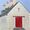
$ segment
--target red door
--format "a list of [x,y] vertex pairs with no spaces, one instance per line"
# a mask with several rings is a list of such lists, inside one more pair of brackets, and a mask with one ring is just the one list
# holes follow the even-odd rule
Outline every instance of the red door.
[[16,22],[16,27],[21,27],[22,29],[22,16],[16,16],[15,20],[16,20],[15,24]]

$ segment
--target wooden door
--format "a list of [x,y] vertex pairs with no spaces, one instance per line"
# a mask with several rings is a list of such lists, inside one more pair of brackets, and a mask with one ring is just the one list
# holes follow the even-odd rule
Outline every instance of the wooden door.
[[17,16],[15,19],[15,20],[16,25],[15,23],[16,27],[21,27],[22,29],[22,16]]

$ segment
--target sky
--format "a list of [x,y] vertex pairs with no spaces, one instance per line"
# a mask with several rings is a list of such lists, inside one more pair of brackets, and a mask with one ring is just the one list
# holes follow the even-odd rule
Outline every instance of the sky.
[[29,13],[30,11],[30,0],[20,0],[21,2],[27,10]]
[[[30,0],[15,0],[18,2],[19,1],[24,5],[28,12],[30,12]],[[1,15],[1,11],[4,9],[3,4],[7,2],[8,1],[10,0],[0,0],[0,13]]]

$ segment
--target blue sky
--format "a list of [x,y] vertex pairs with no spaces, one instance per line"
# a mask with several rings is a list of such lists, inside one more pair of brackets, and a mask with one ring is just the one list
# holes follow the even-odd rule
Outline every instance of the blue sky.
[[[16,0],[19,1],[24,5],[28,12],[30,12],[30,0]],[[0,14],[3,9],[4,9],[2,5],[8,1],[9,0],[0,0]]]
[[23,5],[24,5],[28,12],[30,12],[30,0],[20,0]]

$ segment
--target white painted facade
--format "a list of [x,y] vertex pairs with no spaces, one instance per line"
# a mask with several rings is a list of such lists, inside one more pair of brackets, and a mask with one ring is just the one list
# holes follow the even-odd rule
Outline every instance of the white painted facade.
[[[29,14],[25,8],[24,7],[20,2],[7,14],[7,16],[0,17],[0,23],[1,24],[0,27],[2,30],[6,29],[5,30],[9,30],[10,27],[10,30],[13,30],[13,28],[15,28],[15,18],[13,16],[26,16],[22,18],[22,27],[25,28],[25,30],[30,30],[30,18],[29,18]],[[6,18],[6,20],[5,23],[2,22],[1,19],[5,19]],[[20,9],[18,10],[18,8]],[[5,25],[7,25],[6,27]],[[3,20],[4,21],[4,20]],[[6,24],[7,23],[7,24]],[[1,26],[2,26],[2,27]],[[4,26],[4,27],[3,27]],[[3,29],[2,28],[3,28]]]
[[[29,19],[29,17],[28,19],[29,14],[22,4],[20,3],[19,3],[11,10],[12,11],[7,14],[11,16],[8,17],[13,16],[11,17],[16,16],[24,16],[26,17],[22,19],[23,28],[25,28],[27,30],[27,28],[29,25],[28,26],[29,22],[28,24]],[[20,10],[17,9],[20,8]]]

